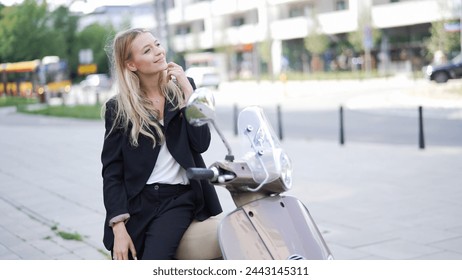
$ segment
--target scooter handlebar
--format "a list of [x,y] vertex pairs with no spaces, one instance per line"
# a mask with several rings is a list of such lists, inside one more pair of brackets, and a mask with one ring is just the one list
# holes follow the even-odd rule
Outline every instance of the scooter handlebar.
[[215,171],[211,169],[205,168],[189,168],[186,170],[186,174],[189,180],[190,179],[195,179],[200,180],[205,179],[210,180],[216,177]]

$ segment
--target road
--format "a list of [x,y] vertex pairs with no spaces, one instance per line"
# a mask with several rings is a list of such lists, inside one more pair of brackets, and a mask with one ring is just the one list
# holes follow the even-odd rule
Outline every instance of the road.
[[[395,78],[390,80],[314,82],[294,83],[285,86],[280,83],[270,84],[242,83],[238,85],[225,85],[215,94],[217,106],[217,123],[225,129],[234,130],[233,120],[236,116],[236,108],[240,109],[248,105],[258,105],[263,107],[273,127],[282,137],[317,140],[339,141],[340,133],[340,107],[343,107],[343,125],[345,142],[360,142],[407,145],[419,145],[419,105],[423,108],[422,118],[424,142],[432,146],[462,146],[462,85],[459,80],[441,86],[422,80],[412,80]],[[278,105],[280,110],[280,115],[278,115]]]
[[[343,110],[343,136],[344,142],[395,144],[402,145],[419,145],[420,138],[418,106],[422,106],[423,139],[425,146],[444,146],[453,147],[462,146],[462,81],[454,80],[442,85],[423,80],[414,80],[399,76],[387,79],[340,81],[314,81],[282,83],[278,82],[243,82],[223,83],[218,91],[214,91],[217,107],[217,122],[223,130],[234,131],[237,111],[248,105],[258,105],[263,107],[269,120],[280,137],[329,141],[340,141],[340,106]],[[66,104],[94,104],[96,100],[96,90],[83,91],[77,84],[65,101]],[[114,94],[114,91],[98,91],[98,97],[102,102]],[[59,99],[54,103],[61,103]]]
[[[422,106],[423,141],[426,146],[462,146],[462,81],[454,80],[442,85],[423,80],[414,80],[399,76],[387,79],[340,81],[314,81],[282,83],[277,81],[273,83],[267,82],[243,82],[223,83],[218,91],[214,91],[217,105],[217,123],[223,129],[233,131],[237,111],[248,105],[258,105],[263,107],[267,116],[280,137],[293,137],[297,139],[340,141],[340,107],[343,107],[343,138],[345,142],[396,144],[401,145],[419,145],[419,116],[418,107]],[[96,90],[83,91],[77,84],[70,95],[65,99],[65,104],[94,104],[96,100]],[[101,102],[114,94],[114,91],[98,91]],[[61,103],[59,99],[54,103]]]

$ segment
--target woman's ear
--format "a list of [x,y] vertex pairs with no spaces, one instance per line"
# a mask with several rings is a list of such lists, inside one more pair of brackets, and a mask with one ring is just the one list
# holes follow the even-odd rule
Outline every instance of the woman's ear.
[[132,61],[126,61],[126,66],[129,70],[133,72],[137,71],[137,69],[135,65]]

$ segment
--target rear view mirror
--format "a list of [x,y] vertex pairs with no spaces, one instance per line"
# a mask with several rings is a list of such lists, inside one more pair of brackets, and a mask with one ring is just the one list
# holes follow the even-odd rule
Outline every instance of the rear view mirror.
[[229,161],[233,161],[234,157],[232,154],[231,148],[229,144],[224,136],[215,123],[215,102],[213,94],[211,91],[205,88],[196,89],[189,99],[186,107],[185,116],[186,120],[193,126],[202,126],[206,124],[210,124],[216,131],[219,135],[226,147],[228,151],[228,155],[224,158]]
[[185,114],[186,119],[191,125],[196,126],[201,126],[207,123],[213,122],[215,118],[215,102],[213,94],[211,91],[205,88],[199,88],[193,92],[188,101]]

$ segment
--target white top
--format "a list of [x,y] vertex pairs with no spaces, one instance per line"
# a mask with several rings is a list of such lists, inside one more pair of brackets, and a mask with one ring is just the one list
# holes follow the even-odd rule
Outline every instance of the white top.
[[165,140],[161,146],[156,164],[146,184],[160,183],[171,184],[182,184],[186,185],[190,183],[186,175],[186,170],[179,165],[177,161],[173,157],[167,147]]

